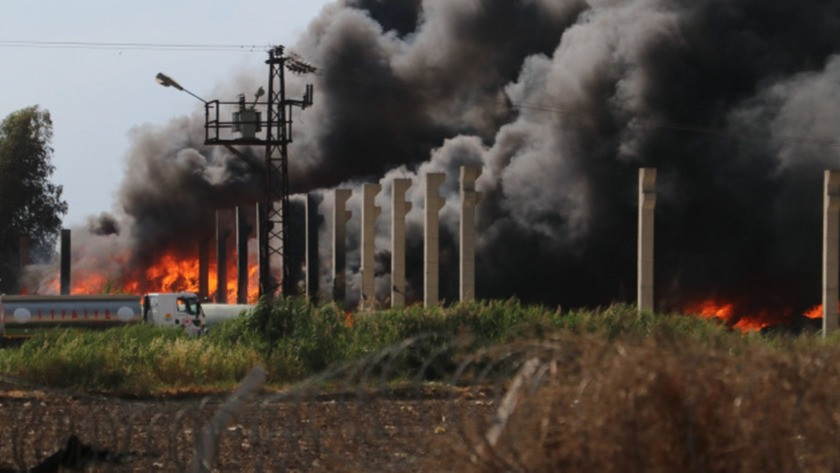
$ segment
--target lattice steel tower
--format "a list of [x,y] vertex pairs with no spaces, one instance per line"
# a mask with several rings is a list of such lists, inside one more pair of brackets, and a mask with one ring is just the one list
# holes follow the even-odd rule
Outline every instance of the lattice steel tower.
[[269,294],[274,295],[276,291],[276,284],[271,273],[271,259],[276,256],[283,262],[282,283],[282,293],[289,296],[294,290],[288,259],[284,258],[284,250],[289,249],[289,214],[288,144],[292,142],[292,106],[299,106],[302,110],[312,104],[312,85],[307,85],[303,100],[290,100],[285,98],[285,69],[299,73],[314,72],[315,68],[293,56],[286,56],[281,45],[269,52],[269,59],[265,62],[269,65],[268,106],[266,126],[266,140],[264,196],[259,214],[259,267],[260,295]]

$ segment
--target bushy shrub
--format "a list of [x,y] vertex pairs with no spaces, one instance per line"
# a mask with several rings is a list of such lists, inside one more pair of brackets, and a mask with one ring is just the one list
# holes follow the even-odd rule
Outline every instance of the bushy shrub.
[[305,375],[317,372],[346,357],[349,332],[345,314],[336,304],[327,303],[313,306],[306,298],[278,298],[273,302],[263,297],[249,314],[226,321],[212,331],[210,339],[217,343],[228,346],[243,345],[251,347],[261,354],[274,380],[298,379]]

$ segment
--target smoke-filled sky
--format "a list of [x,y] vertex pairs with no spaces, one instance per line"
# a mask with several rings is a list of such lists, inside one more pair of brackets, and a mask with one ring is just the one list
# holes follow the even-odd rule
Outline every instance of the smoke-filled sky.
[[[314,107],[297,114],[291,164],[293,190],[325,192],[322,214],[329,215],[332,187],[360,188],[362,182],[382,182],[382,216],[377,223],[380,297],[387,297],[389,182],[394,177],[412,177],[408,275],[416,301],[422,270],[422,179],[426,171],[443,171],[449,176],[442,191],[448,202],[442,213],[442,297],[452,301],[457,295],[458,165],[481,164],[477,288],[478,297],[509,297],[568,306],[599,305],[635,299],[636,200],[637,170],[640,166],[658,167],[656,297],[659,308],[676,309],[706,297],[735,298],[743,311],[797,312],[819,302],[822,170],[838,166],[840,89],[840,3],[819,1],[675,0],[390,0],[345,0],[329,4],[289,46],[319,68],[318,76],[289,79],[290,95],[311,80],[316,87]],[[247,200],[256,171],[221,150],[203,147],[199,114],[134,128],[126,156],[130,170],[118,192],[116,213],[135,245],[154,250],[175,230],[173,217],[205,203],[221,205],[225,195]],[[218,91],[231,94],[254,89],[264,81],[264,68],[254,67],[253,73],[219,77]],[[358,271],[358,195],[353,195],[349,269]],[[329,284],[327,263],[321,280]]]

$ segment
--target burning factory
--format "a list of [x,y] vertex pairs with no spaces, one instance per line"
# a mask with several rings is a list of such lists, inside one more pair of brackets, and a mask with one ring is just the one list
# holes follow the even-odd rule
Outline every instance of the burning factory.
[[[428,298],[453,302],[463,296],[465,274],[475,274],[471,295],[577,307],[636,301],[638,169],[656,168],[656,256],[647,286],[655,287],[654,308],[702,313],[750,330],[786,321],[820,304],[823,170],[837,168],[840,146],[836,138],[840,91],[840,4],[819,1],[537,0],[448,1],[444,0],[340,0],[324,9],[291,50],[318,68],[308,77],[289,75],[284,87],[294,96],[309,97],[308,110],[297,115],[288,163],[289,218],[291,235],[302,235],[305,214],[319,234],[310,264],[322,297],[344,292],[350,304],[418,303]],[[208,145],[205,109],[160,125],[136,126],[114,213],[91,218],[86,227],[72,229],[72,292],[100,291],[107,286],[129,291],[201,289],[215,298],[238,299],[236,277],[247,273],[251,299],[258,287],[259,224],[255,204],[264,200],[265,148],[247,142],[235,148]],[[474,267],[463,272],[461,232],[465,181],[475,213]],[[32,293],[58,291],[56,264],[29,267],[22,284]],[[265,86],[263,70],[228,85],[231,97]],[[304,267],[304,245],[288,244],[286,259]],[[248,252],[247,271],[219,252],[220,245],[231,255]],[[427,244],[436,236],[438,264],[429,264]],[[439,232],[429,234],[431,208],[438,209]],[[437,272],[439,293],[429,295],[429,271]],[[335,248],[336,222],[346,227],[346,238]],[[235,208],[248,215],[236,225]],[[344,245],[347,260],[333,258]],[[237,130],[262,137],[266,130]],[[210,275],[204,283],[199,265]],[[319,98],[312,100],[311,80]]]

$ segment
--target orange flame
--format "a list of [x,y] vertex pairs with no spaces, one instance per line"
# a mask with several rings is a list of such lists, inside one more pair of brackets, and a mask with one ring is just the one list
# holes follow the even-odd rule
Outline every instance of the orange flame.
[[803,315],[808,318],[815,319],[823,317],[823,309],[822,304],[819,304],[806,311]]
[[[149,267],[113,278],[103,273],[88,271],[74,271],[71,275],[71,294],[90,294],[113,293],[138,294],[150,292],[177,292],[182,291],[199,292],[199,270],[197,258],[177,254],[173,252],[165,252]],[[247,298],[249,303],[255,303],[259,295],[258,267],[253,257],[248,269],[248,287]],[[227,300],[231,302],[236,301],[237,291],[237,279],[235,261],[227,261]],[[208,265],[208,292],[211,297],[217,293],[217,264],[211,261]],[[50,283],[50,287],[54,293],[59,293],[60,279],[56,276]]]
[[744,332],[759,330],[768,324],[756,321],[749,317],[742,317],[736,320],[736,308],[734,303],[711,300],[706,300],[689,307],[686,312],[697,315],[706,319],[715,319]]
[[727,322],[733,317],[734,311],[734,305],[730,303],[722,303],[712,300],[707,300],[694,307],[688,309],[687,312],[695,314],[705,319],[715,318]]
[[[819,304],[806,311],[803,315],[808,318],[815,319],[819,319],[823,318],[823,308],[822,304]],[[840,302],[838,302],[838,307],[840,307]]]
[[[708,319],[715,319],[743,332],[758,331],[765,327],[788,320],[792,312],[792,309],[781,309],[777,311],[761,310],[742,310],[736,302],[708,299],[695,304],[688,305],[684,312]],[[817,305],[806,311],[802,315],[810,319],[822,318],[822,305]]]

